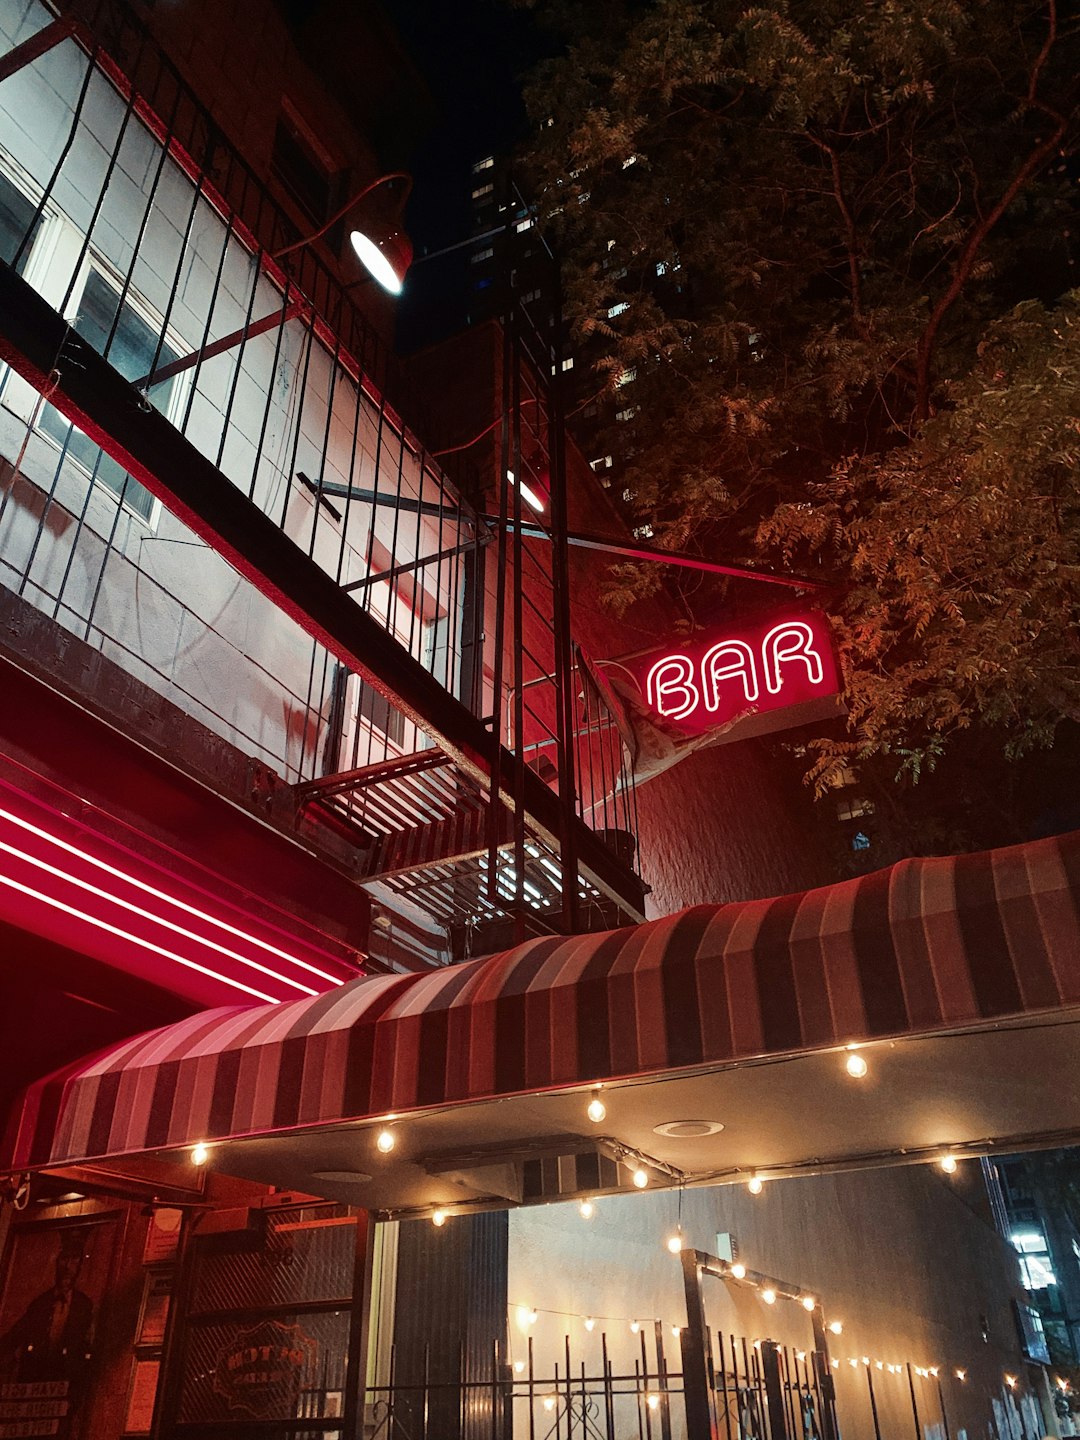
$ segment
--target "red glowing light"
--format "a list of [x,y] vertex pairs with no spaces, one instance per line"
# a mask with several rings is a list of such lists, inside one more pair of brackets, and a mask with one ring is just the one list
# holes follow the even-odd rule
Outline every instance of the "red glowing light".
[[298,939],[295,951],[289,948],[291,937],[247,913],[229,899],[201,894],[189,881],[160,870],[91,831],[74,825],[69,817],[4,786],[0,815],[0,918],[150,980],[202,1004],[275,1001],[315,996],[355,974],[317,947]]
[[839,694],[839,676],[827,620],[818,613],[808,612],[668,650],[658,658],[654,654],[630,664],[649,706],[686,734],[701,734],[750,710],[757,714],[782,710]]

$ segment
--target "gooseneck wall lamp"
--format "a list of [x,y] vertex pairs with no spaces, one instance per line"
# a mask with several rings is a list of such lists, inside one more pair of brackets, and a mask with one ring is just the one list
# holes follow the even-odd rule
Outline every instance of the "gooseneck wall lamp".
[[404,228],[403,211],[412,187],[412,177],[404,172],[390,172],[375,179],[355,194],[317,230],[275,253],[273,259],[278,260],[314,242],[355,209],[376,189],[393,182],[403,182],[399,192],[384,206],[373,205],[362,214],[362,225],[350,230],[350,242],[359,260],[378,283],[392,295],[400,295],[413,255],[412,244]]

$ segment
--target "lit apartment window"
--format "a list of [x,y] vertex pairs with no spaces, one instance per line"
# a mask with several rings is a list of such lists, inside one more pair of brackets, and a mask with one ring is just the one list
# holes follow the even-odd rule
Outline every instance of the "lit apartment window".
[[623,313],[629,309],[629,302],[618,302],[607,310],[607,319],[612,319]]
[[487,183],[487,184],[477,188],[471,192],[471,198],[475,201],[493,193],[494,191],[494,183]]
[[494,165],[494,157],[488,156],[473,164],[472,169],[472,174],[478,174],[485,170],[492,168]]
[[634,528],[633,533],[635,538],[640,539],[651,539],[654,535],[654,527],[647,523]]
[[471,263],[475,264],[480,263],[492,257],[494,253],[493,247],[488,247],[475,253],[471,258]]
[[567,357],[562,361],[561,366],[562,371],[566,372],[574,368],[574,357]]
[[515,231],[520,233],[531,228],[534,222],[532,218],[525,218],[525,219],[518,221],[515,226]]
[[638,412],[638,406],[630,406],[616,412],[615,417],[618,422],[629,422],[635,417]]
[[1010,1239],[1018,1254],[1022,1281],[1028,1290],[1044,1289],[1057,1283],[1045,1236],[1040,1230],[1032,1228],[1013,1232]]
[[636,379],[637,374],[636,367],[631,367],[622,371],[616,383],[617,387],[621,387],[631,383]]
[[609,454],[590,461],[590,465],[594,472],[611,468],[613,463],[613,457]]

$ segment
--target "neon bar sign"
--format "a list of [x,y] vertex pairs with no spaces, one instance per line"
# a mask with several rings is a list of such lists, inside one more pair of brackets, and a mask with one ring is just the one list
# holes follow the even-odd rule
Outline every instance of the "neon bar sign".
[[750,628],[727,631],[656,656],[656,651],[629,664],[649,707],[686,734],[700,734],[751,710],[758,713],[781,710],[837,695],[841,687],[828,621],[818,612],[806,612]]

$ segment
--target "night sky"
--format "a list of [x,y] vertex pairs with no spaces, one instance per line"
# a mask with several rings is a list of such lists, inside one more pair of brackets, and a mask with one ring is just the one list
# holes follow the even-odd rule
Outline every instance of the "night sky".
[[[526,12],[512,9],[506,0],[381,0],[382,7],[425,79],[436,101],[439,118],[432,132],[411,159],[415,185],[408,211],[408,225],[417,257],[459,241],[470,233],[470,164],[487,154],[507,151],[528,132],[521,94],[521,77],[544,52],[546,41]],[[459,327],[446,292],[461,283],[463,257],[432,260],[414,271],[400,313],[402,347],[407,350]]]

